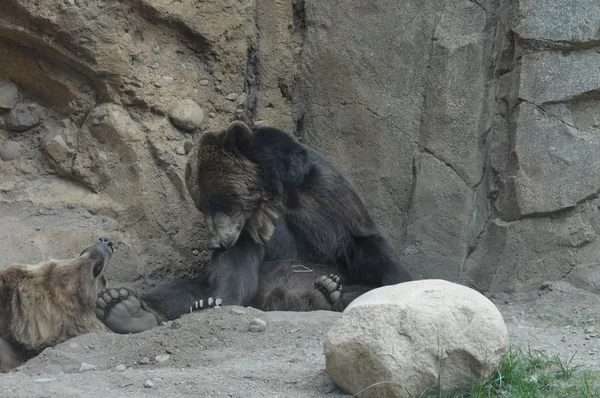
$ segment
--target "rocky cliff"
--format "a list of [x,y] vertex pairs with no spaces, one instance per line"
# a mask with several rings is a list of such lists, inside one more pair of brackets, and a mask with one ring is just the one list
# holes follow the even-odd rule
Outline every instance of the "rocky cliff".
[[600,251],[599,170],[600,122],[600,3],[595,0],[411,0],[407,1],[309,0],[64,0],[53,2],[30,0],[3,0],[0,15],[0,250],[4,263],[72,255],[100,235],[109,235],[119,247],[108,277],[148,287],[163,280],[201,274],[208,255],[204,245],[203,218],[194,208],[182,181],[184,139],[237,119],[279,127],[329,156],[352,180],[380,225],[401,253],[416,278],[441,278],[460,282],[484,291],[513,291],[548,280],[566,279],[592,290],[596,289],[593,268]]

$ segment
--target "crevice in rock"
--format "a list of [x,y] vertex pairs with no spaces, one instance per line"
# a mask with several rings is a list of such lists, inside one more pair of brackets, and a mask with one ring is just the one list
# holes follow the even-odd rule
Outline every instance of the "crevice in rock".
[[484,10],[487,14],[491,14],[489,10],[485,8],[485,6],[477,1],[475,0],[467,0],[470,2],[478,6]]
[[[246,65],[244,90],[248,95],[245,108],[245,115],[248,120],[246,121],[251,124],[255,121],[257,113],[258,100],[257,96],[259,88],[258,89],[259,84],[258,71],[260,61],[259,56],[258,44],[252,42],[247,49],[247,61]],[[256,41],[257,43],[259,34],[257,25],[257,36]]]
[[145,0],[128,0],[129,5],[146,20],[154,24],[159,24],[177,29],[190,39],[183,42],[187,47],[205,59],[203,61],[208,61],[209,55],[212,55],[212,46],[204,36],[195,30],[186,23],[176,16],[167,13],[163,13]]
[[303,46],[305,37],[306,27],[305,0],[293,0],[292,3],[293,10],[292,21],[292,38],[293,42],[301,48]]
[[524,49],[540,51],[549,51],[572,52],[584,51],[600,47],[600,39],[582,42],[563,40],[559,40],[555,41],[543,39],[527,38],[520,36],[517,32],[513,32],[516,37],[518,45]]
[[[525,99],[519,98],[520,103],[525,103],[536,107],[539,111],[561,123],[567,126],[582,132],[594,133],[594,131],[585,129],[574,125],[562,119],[555,114],[543,108],[543,107]],[[561,101],[556,103],[563,104],[565,103]],[[546,106],[550,103],[545,103]]]
[[472,189],[476,187],[478,185],[476,184],[474,185],[468,182],[468,179],[460,172],[450,163],[438,155],[430,149],[419,145],[419,147],[422,151],[423,152],[428,154],[432,156],[444,164],[450,169],[462,180],[465,185]]
[[583,198],[576,202],[574,206],[569,206],[559,209],[551,211],[545,212],[538,212],[530,213],[525,215],[519,216],[517,220],[521,221],[520,220],[536,218],[551,218],[566,217],[582,205],[593,200],[597,199],[600,195],[600,188],[599,190]]

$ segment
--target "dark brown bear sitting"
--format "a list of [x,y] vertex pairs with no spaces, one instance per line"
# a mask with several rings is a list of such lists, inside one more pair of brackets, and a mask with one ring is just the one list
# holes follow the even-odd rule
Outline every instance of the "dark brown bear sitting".
[[[396,251],[380,233],[351,184],[326,158],[278,129],[263,127],[250,128],[242,122],[233,122],[224,131],[203,133],[196,144],[186,140],[185,145],[188,161],[185,171],[186,184],[197,209],[204,214],[209,236],[209,247],[213,252],[208,284],[189,280],[179,280],[163,284],[141,297],[126,289],[108,290],[97,302],[97,315],[113,331],[121,333],[135,333],[157,325],[162,321],[176,318],[189,311],[193,302],[196,309],[209,308],[216,304],[250,306],[264,310],[287,310],[291,311],[326,310],[342,311],[356,297],[373,288],[411,280]],[[307,269],[313,272],[293,272]],[[298,269],[298,263],[307,268]]]

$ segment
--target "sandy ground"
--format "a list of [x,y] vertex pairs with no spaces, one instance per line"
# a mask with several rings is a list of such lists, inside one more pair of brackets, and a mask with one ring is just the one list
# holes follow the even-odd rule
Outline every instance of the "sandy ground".
[[[0,375],[0,397],[136,397],[319,397],[346,396],[326,374],[323,347],[324,335],[341,314],[321,311],[308,313],[263,312],[250,308],[226,307],[184,316],[180,320],[137,335],[119,335],[107,332],[84,335],[47,350],[11,374]],[[538,291],[509,295],[498,295],[490,297],[502,312],[509,330],[510,344],[517,347],[541,349],[568,360],[575,354],[572,363],[600,369],[600,342],[595,331],[600,315],[600,297],[563,283],[544,284]],[[267,324],[265,331],[251,332],[248,327],[254,318],[262,318]]]

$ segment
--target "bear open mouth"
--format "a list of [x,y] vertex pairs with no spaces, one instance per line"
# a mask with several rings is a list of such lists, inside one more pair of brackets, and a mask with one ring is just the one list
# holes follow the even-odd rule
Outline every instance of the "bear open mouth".
[[114,253],[115,249],[113,242],[107,238],[102,237],[102,238],[99,239],[101,243],[111,251],[111,253]]

